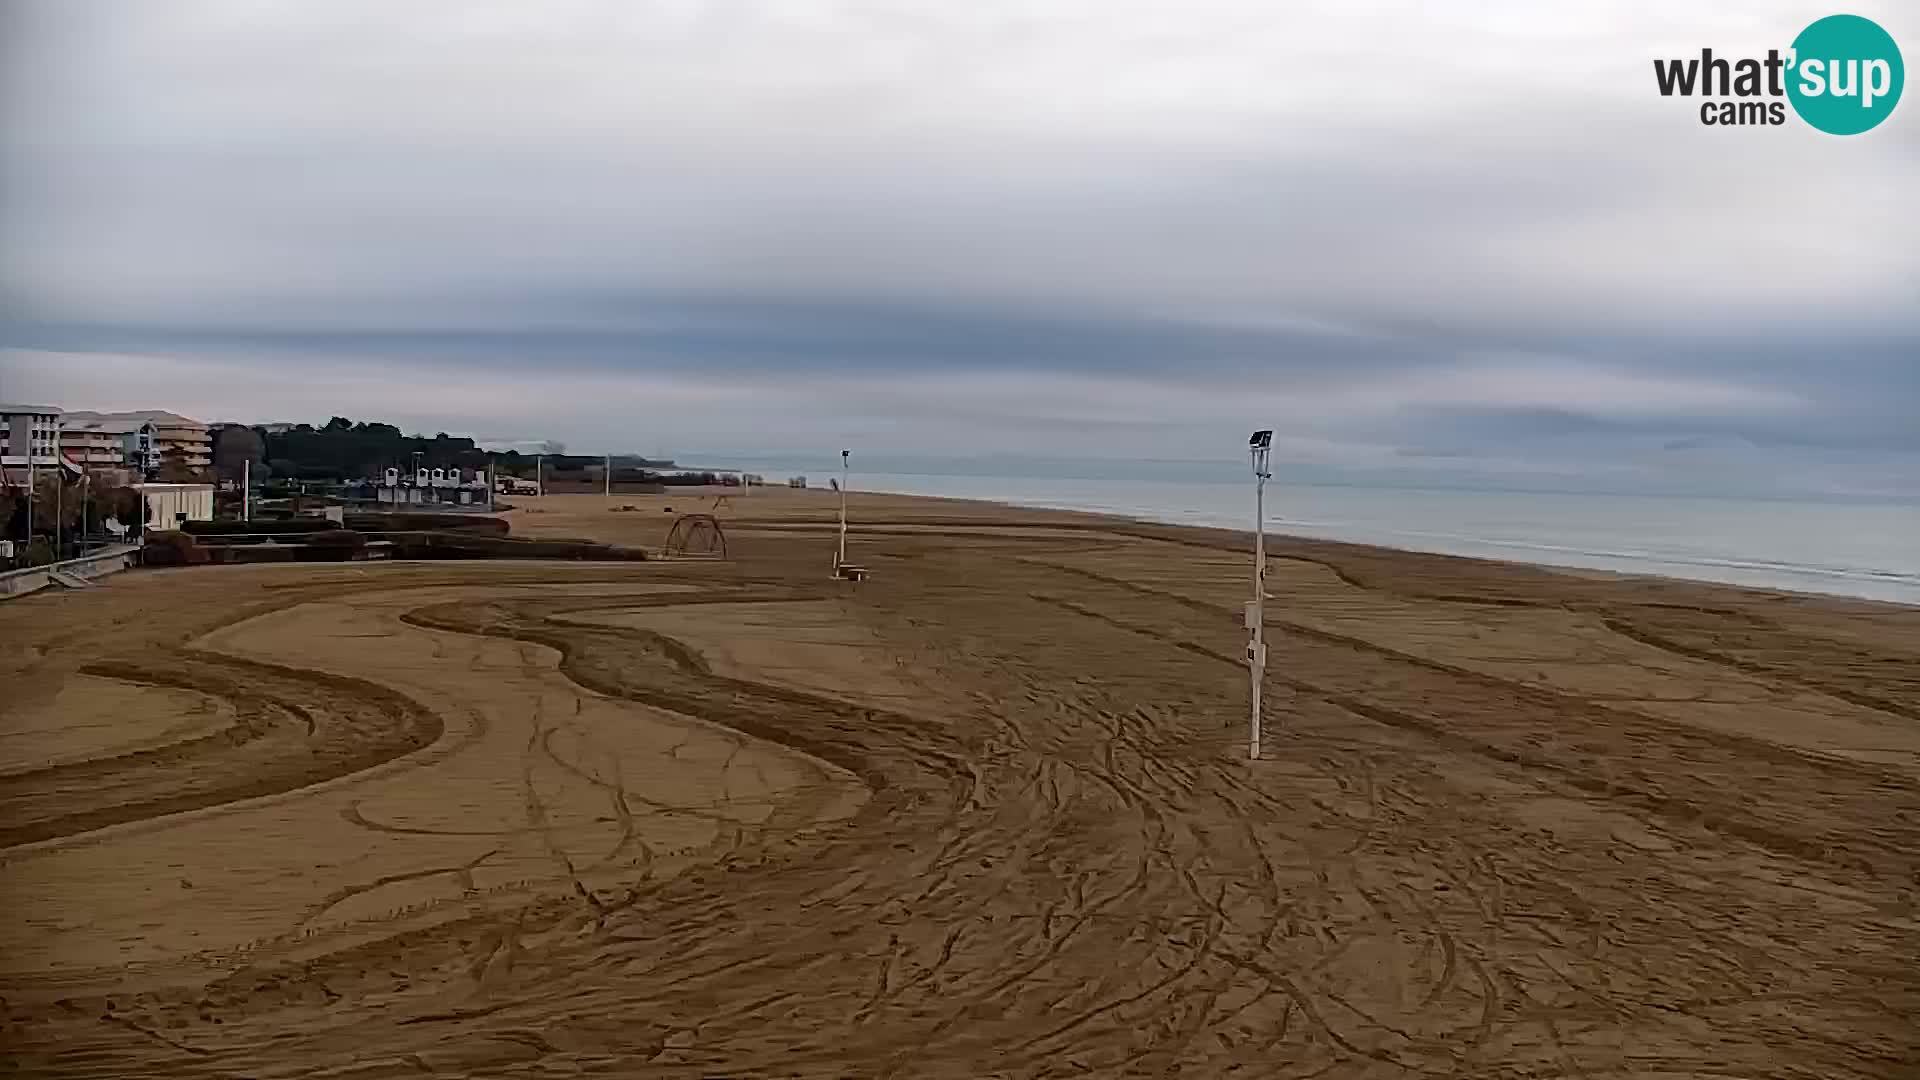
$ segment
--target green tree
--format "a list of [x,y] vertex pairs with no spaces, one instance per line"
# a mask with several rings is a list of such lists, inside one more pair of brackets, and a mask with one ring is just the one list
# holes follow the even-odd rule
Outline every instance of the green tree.
[[[82,511],[82,492],[79,483],[64,480],[64,470],[38,469],[33,484],[31,529],[33,537],[52,538],[57,532],[69,540],[77,538]],[[9,489],[8,498],[14,516],[10,518],[9,531],[18,530],[17,540],[27,540],[25,506],[28,494],[23,488]]]
[[236,425],[220,428],[213,436],[212,453],[216,475],[222,479],[238,481],[242,479],[248,462],[252,463],[254,481],[266,480],[265,444],[260,434],[252,428]]
[[138,524],[141,516],[142,498],[139,492],[130,487],[111,481],[99,481],[94,484],[90,496],[86,496],[89,523],[95,532],[104,531],[104,522],[112,519],[130,528]]

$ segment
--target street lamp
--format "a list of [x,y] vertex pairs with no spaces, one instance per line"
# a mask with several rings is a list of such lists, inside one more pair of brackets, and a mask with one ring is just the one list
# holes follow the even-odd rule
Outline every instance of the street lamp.
[[1265,561],[1264,550],[1264,485],[1270,477],[1268,462],[1272,431],[1264,429],[1253,432],[1249,442],[1250,461],[1256,481],[1255,559],[1253,577],[1253,597],[1246,609],[1246,626],[1249,636],[1246,654],[1250,671],[1251,694],[1249,741],[1250,760],[1260,758],[1262,689],[1267,653],[1264,638]]
[[847,513],[847,491],[850,466],[849,461],[850,451],[844,448],[841,452],[843,464],[843,473],[840,485],[840,512],[838,548],[834,566],[836,577],[846,561]]

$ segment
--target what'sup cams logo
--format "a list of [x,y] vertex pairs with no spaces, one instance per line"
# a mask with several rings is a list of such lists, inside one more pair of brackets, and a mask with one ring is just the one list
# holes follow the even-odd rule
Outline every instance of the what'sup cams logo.
[[1656,83],[1661,96],[1704,97],[1698,113],[1702,125],[1784,125],[1788,103],[1800,118],[1820,131],[1836,135],[1856,135],[1878,126],[1895,110],[1904,86],[1904,67],[1900,51],[1891,36],[1874,21],[1855,15],[1839,14],[1820,19],[1802,30],[1785,54],[1771,48],[1764,59],[1716,57],[1709,47],[1696,58],[1653,60]]

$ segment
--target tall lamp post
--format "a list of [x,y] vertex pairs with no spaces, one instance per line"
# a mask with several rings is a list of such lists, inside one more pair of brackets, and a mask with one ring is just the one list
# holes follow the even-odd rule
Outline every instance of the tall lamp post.
[[1253,597],[1246,609],[1246,626],[1249,633],[1247,652],[1251,689],[1249,744],[1250,759],[1258,760],[1261,753],[1261,715],[1263,682],[1267,653],[1264,637],[1264,577],[1266,565],[1264,553],[1264,486],[1270,475],[1268,462],[1272,431],[1264,429],[1253,432],[1249,442],[1250,461],[1256,481],[1255,554],[1253,577]]
[[843,464],[843,472],[840,485],[840,512],[838,546],[834,567],[837,575],[839,569],[846,561],[847,513],[847,493],[849,473],[849,450],[843,449],[841,453]]

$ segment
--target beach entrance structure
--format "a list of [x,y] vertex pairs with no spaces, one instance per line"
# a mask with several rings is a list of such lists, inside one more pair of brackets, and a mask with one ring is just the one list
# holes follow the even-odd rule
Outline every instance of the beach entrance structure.
[[1267,656],[1264,634],[1264,577],[1266,566],[1264,551],[1264,484],[1270,476],[1268,462],[1272,430],[1256,430],[1249,439],[1249,450],[1253,473],[1256,479],[1255,552],[1253,579],[1253,598],[1245,607],[1245,621],[1248,637],[1246,652],[1251,684],[1249,743],[1250,759],[1257,760],[1261,753],[1261,715],[1263,682]]

